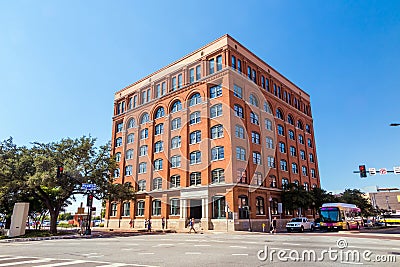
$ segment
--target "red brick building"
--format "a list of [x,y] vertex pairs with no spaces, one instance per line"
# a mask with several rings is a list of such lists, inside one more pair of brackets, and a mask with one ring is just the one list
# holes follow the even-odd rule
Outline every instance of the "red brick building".
[[119,163],[119,169],[115,171],[115,183],[130,183],[137,189],[137,198],[133,201],[107,203],[106,218],[109,228],[130,227],[129,222],[133,221],[132,228],[144,228],[144,219],[151,219],[153,228],[161,228],[162,216],[170,229],[183,229],[188,218],[195,218],[203,229],[226,230],[261,229],[263,223],[268,224],[270,216],[278,216],[280,197],[284,184],[297,183],[309,189],[320,186],[319,176],[309,95],[228,35],[224,36],[119,91],[115,95],[112,139],[113,152]]

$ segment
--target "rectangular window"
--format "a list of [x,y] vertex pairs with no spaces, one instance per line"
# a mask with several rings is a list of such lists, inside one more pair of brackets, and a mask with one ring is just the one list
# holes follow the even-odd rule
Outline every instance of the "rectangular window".
[[251,79],[251,68],[249,65],[247,69],[247,73],[248,79],[252,80]]
[[213,74],[214,72],[214,59],[210,59],[212,60],[209,60],[209,74]]
[[201,163],[201,153],[200,151],[196,151],[191,153],[190,154],[190,164],[196,164]]
[[216,60],[217,58],[217,71],[223,70],[222,69],[222,56],[217,56]]
[[213,203],[212,201],[213,211],[212,218],[215,219],[221,219],[226,218],[226,204],[225,197],[221,196],[217,196],[213,197]]
[[199,172],[195,172],[190,174],[190,184],[191,186],[200,185],[201,183],[201,173]]
[[241,118],[244,118],[243,109],[241,106],[235,104],[234,107],[234,109],[235,115]]
[[217,85],[217,86],[210,87],[210,98],[214,98],[218,97],[222,95],[222,87],[221,85]]
[[235,136],[238,138],[244,139],[244,128],[240,126],[236,125],[235,128]]
[[261,154],[258,152],[253,152],[253,163],[256,164],[260,165],[261,163]]
[[210,114],[211,118],[213,118],[217,117],[222,116],[222,104],[218,104],[213,106],[210,108]]
[[231,64],[233,69],[236,69],[236,60],[235,56],[232,56],[231,59]]
[[182,74],[179,74],[178,77],[178,88],[181,88],[182,86]]
[[142,96],[141,99],[141,104],[142,104],[146,103],[147,99],[147,91],[142,91],[141,96]]
[[178,88],[175,87],[177,86],[176,81],[176,77],[173,77],[172,80],[172,91],[174,91]]
[[238,59],[237,61],[238,71],[241,72],[242,72],[241,60]]
[[269,81],[266,77],[265,83],[265,87],[268,92],[270,91],[269,85]]
[[212,148],[211,152],[212,152],[211,154],[212,158],[210,159],[215,160],[224,159],[224,147],[216,147]]
[[270,156],[269,155],[267,159],[268,161],[268,167],[273,168],[275,168],[275,161],[274,157]]
[[181,157],[179,156],[173,156],[171,159],[171,168],[176,168],[181,166]]
[[147,163],[140,163],[139,166],[139,174],[146,173],[147,169]]
[[196,131],[191,133],[190,134],[190,144],[192,144],[199,143],[201,140],[201,131]]
[[165,95],[166,93],[166,82],[163,82],[161,85],[161,95]]
[[261,84],[262,88],[266,89],[265,88],[265,80],[264,76],[261,76]]
[[180,200],[178,199],[171,199],[170,204],[170,215],[180,215]]
[[258,133],[254,132],[252,132],[252,143],[256,144],[260,144],[260,135]]
[[252,79],[255,84],[257,80],[256,76],[256,72],[253,68],[252,71]]
[[243,93],[243,92],[242,88],[234,84],[234,96],[239,98],[242,99]]
[[136,94],[133,98],[133,107],[136,107],[137,105],[137,98],[138,98]]
[[241,160],[243,160],[243,162],[246,158],[246,153],[245,149],[240,147],[236,147],[236,159]]
[[194,81],[194,77],[195,79],[194,74],[194,68],[191,68],[189,71],[189,75],[190,83],[193,83]]
[[123,216],[130,216],[130,204],[129,202],[125,202],[124,204],[123,202]]
[[144,216],[145,206],[145,202],[143,201],[138,201],[137,206],[137,216]]
[[172,120],[171,125],[172,123],[171,127],[171,130],[175,130],[180,128],[181,126],[181,118],[176,118]]
[[201,66],[199,65],[197,66],[196,67],[196,80],[200,80],[201,78]]
[[118,123],[117,126],[117,133],[122,131],[123,129],[123,123]]
[[160,84],[157,84],[156,87],[156,98],[158,98],[162,95],[161,92],[161,88]]

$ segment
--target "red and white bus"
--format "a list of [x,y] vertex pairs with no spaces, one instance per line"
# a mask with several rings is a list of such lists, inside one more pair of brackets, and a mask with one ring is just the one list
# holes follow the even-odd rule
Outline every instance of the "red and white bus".
[[341,230],[360,229],[363,223],[361,213],[361,209],[357,207],[357,206],[353,204],[341,203],[324,203],[320,209],[320,221],[321,219],[320,225],[321,229],[332,230]]

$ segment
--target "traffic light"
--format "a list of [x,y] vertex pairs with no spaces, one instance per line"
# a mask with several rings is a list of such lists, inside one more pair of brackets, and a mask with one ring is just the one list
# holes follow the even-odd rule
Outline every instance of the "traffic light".
[[92,207],[93,201],[93,195],[91,194],[90,193],[87,197],[87,207]]
[[359,170],[360,176],[361,178],[365,178],[367,177],[367,173],[365,165],[359,165]]
[[57,169],[57,176],[55,177],[60,178],[61,178],[63,174],[63,166],[58,166]]

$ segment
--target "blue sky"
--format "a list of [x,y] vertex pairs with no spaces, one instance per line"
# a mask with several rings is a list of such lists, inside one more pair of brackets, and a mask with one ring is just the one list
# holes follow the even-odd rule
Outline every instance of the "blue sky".
[[77,137],[90,134],[98,139],[100,145],[110,140],[114,92],[126,86],[227,33],[237,40],[308,93],[311,97],[318,158],[322,187],[330,192],[347,188],[400,187],[400,176],[391,175],[370,177],[363,179],[352,173],[362,163],[376,168],[400,166],[400,128],[389,127],[390,122],[400,122],[400,81],[400,1],[224,1],[46,1],[25,1],[15,0],[0,2],[0,90],[1,94],[0,117],[0,141],[12,136],[18,145],[27,145],[33,141],[46,142],[57,141],[64,137]]

